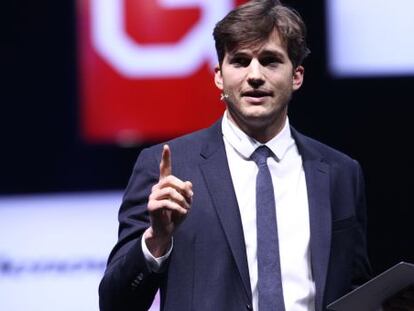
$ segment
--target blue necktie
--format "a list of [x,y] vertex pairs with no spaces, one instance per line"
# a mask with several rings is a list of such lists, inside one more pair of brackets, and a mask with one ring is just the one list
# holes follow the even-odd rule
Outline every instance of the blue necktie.
[[259,311],[285,311],[282,286],[278,237],[275,204],[274,191],[270,172],[267,163],[267,157],[272,156],[272,152],[267,146],[260,146],[254,152],[250,158],[258,165],[258,172],[256,182],[256,201],[257,223],[257,249],[258,271],[258,297]]

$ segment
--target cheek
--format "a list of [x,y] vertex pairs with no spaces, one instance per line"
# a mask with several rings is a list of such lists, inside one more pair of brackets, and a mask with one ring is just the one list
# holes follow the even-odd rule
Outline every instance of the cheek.
[[241,88],[244,82],[244,76],[242,72],[233,70],[228,70],[224,76],[223,77],[223,83],[224,87],[229,89],[236,90],[237,90]]
[[282,92],[292,92],[293,88],[293,78],[281,77],[274,77],[272,85],[273,85],[274,89],[278,90]]
[[232,80],[230,81],[226,81],[228,82],[224,84],[225,89],[232,92],[233,93],[237,93],[232,95],[235,95],[240,92],[241,92],[243,84],[243,81],[237,80]]

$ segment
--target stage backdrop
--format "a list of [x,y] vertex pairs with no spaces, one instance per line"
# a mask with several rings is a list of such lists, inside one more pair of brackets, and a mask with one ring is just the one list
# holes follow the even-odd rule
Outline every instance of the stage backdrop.
[[90,142],[117,142],[128,145],[141,142],[158,140],[183,134],[210,125],[223,111],[223,106],[219,99],[219,92],[213,83],[213,74],[217,61],[212,33],[215,23],[237,4],[245,1],[221,0],[212,1],[198,0],[78,0],[78,29],[79,41],[81,112],[83,137]]

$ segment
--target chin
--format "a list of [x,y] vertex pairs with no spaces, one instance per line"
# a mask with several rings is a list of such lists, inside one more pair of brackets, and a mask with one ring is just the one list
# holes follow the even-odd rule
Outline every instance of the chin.
[[272,116],[267,113],[251,113],[247,114],[244,114],[244,120],[249,124],[254,125],[254,127],[260,127],[264,125],[269,123],[273,119]]
[[[266,109],[255,109],[253,110],[245,111],[244,116],[246,120],[251,120],[249,121],[253,122],[258,125],[265,125],[271,123],[276,122],[286,116],[285,110],[281,109],[270,110]],[[258,108],[262,108],[264,107],[260,107]]]
[[246,118],[259,119],[267,119],[276,113],[276,111],[270,111],[264,107],[262,106],[252,106],[245,110],[243,114],[244,114]]

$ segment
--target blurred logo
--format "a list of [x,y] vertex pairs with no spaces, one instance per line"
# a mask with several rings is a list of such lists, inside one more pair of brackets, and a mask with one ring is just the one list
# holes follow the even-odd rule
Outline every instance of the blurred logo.
[[[189,8],[197,8],[201,10],[201,15],[197,22],[176,42],[170,43],[144,44],[138,42],[129,34],[125,30],[126,18],[125,9],[125,0],[91,0],[92,34],[93,44],[98,53],[118,71],[125,76],[133,78],[150,77],[180,77],[187,76],[195,72],[207,59],[213,67],[217,61],[214,48],[211,43],[211,33],[215,23],[225,15],[232,7],[232,0],[209,1],[205,0],[157,0],[158,10],[171,11]],[[145,9],[149,11],[154,9],[150,1],[140,1],[147,2]],[[163,21],[158,19],[157,24]]]
[[236,5],[245,1],[223,0],[78,0],[78,36],[79,44],[81,123],[82,135],[85,140],[92,143],[116,143],[127,146],[151,142],[157,142],[184,134],[210,125],[222,115],[224,107],[213,79],[213,67],[217,62],[212,34],[215,24]]

